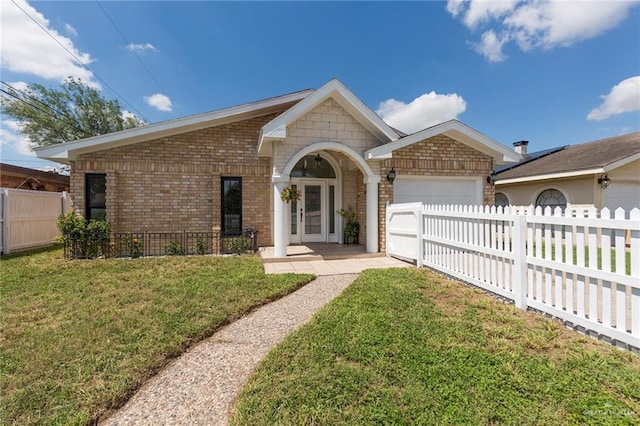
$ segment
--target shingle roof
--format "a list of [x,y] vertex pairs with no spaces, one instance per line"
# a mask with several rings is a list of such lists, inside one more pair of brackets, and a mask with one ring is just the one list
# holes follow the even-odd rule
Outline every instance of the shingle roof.
[[528,177],[602,168],[607,165],[624,159],[640,152],[640,132],[637,132],[586,143],[570,146],[551,153],[545,156],[539,156],[533,160],[527,161],[503,171],[496,171],[498,180]]

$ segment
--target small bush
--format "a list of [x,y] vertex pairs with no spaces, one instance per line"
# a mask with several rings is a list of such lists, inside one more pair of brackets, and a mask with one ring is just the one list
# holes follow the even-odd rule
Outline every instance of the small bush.
[[250,246],[249,241],[245,238],[240,237],[238,238],[234,238],[229,240],[227,248],[230,253],[239,255],[243,254],[249,250]]
[[57,225],[62,234],[62,241],[64,244],[66,257],[71,259],[84,258],[95,258],[104,255],[110,240],[110,226],[108,222],[104,220],[92,220],[88,222],[74,211],[58,216]]
[[196,250],[197,254],[202,255],[206,253],[208,249],[208,245],[207,245],[202,237],[197,237],[196,240]]
[[168,255],[184,255],[185,253],[183,246],[178,242],[174,241],[170,241],[164,248],[165,254]]

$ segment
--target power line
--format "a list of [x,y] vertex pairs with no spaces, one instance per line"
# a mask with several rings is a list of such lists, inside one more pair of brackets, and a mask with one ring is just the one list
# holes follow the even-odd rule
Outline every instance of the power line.
[[[160,90],[168,99],[169,97],[158,81],[147,66],[142,59],[134,49],[130,49],[135,56],[157,86]],[[123,33],[115,23],[111,17],[104,8],[98,0],[96,0],[96,3],[102,11],[109,21],[114,28],[125,42],[127,46],[130,46],[132,43],[125,37]]]
[[87,65],[82,62],[79,58],[55,37],[44,27],[38,22],[27,12],[14,1],[16,0],[11,0],[14,5],[18,8],[30,19],[40,28],[46,33],[59,45],[67,52],[83,67],[88,70],[100,81],[128,105],[131,109],[142,117],[145,121],[150,122],[147,118],[122,96],[105,81],[94,71]]
[[[54,113],[63,116],[72,121],[69,123],[76,132],[75,133],[76,138],[80,139],[84,137],[82,134],[91,134],[91,132],[78,126],[78,123],[76,119],[63,112],[58,111],[50,105],[43,102],[36,97],[28,94],[18,89],[3,81],[0,82],[21,95],[34,100],[48,109],[49,110],[44,110],[37,106],[14,94],[3,89],[0,89],[1,92],[19,101],[24,103],[37,110],[54,118],[59,119]],[[67,141],[64,136],[60,135],[65,142]]]
[[[37,110],[54,118],[58,118],[53,114],[49,111],[44,110],[33,104],[25,100],[10,92],[3,89],[0,89],[0,93],[1,92],[19,101],[24,103]],[[66,142],[68,142],[68,140],[62,135],[59,136]],[[76,137],[80,138],[78,134],[76,132]]]

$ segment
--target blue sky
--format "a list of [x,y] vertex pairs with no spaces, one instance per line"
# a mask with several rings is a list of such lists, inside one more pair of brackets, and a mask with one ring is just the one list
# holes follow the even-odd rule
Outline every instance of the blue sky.
[[[640,3],[616,1],[541,1],[339,2],[41,2],[18,0],[0,1],[1,26],[0,51],[2,81],[19,88],[33,82],[55,87],[70,74],[98,87],[106,98],[118,98],[126,109],[154,123],[310,88],[318,88],[335,76],[391,125],[409,133],[454,117],[508,147],[517,140],[530,140],[529,151],[584,142],[640,130]],[[28,141],[16,132],[17,124],[2,116],[0,132],[1,161],[33,168],[55,166],[28,153]],[[32,23],[34,18],[48,33]],[[73,56],[52,39],[66,46]]]

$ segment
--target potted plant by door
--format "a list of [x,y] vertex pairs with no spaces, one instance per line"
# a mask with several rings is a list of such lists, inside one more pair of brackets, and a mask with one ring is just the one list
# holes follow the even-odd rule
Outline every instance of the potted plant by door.
[[337,212],[342,218],[346,220],[344,227],[344,243],[347,244],[352,243],[359,244],[359,223],[355,219],[356,213],[350,205],[345,211],[345,209],[341,209]]

